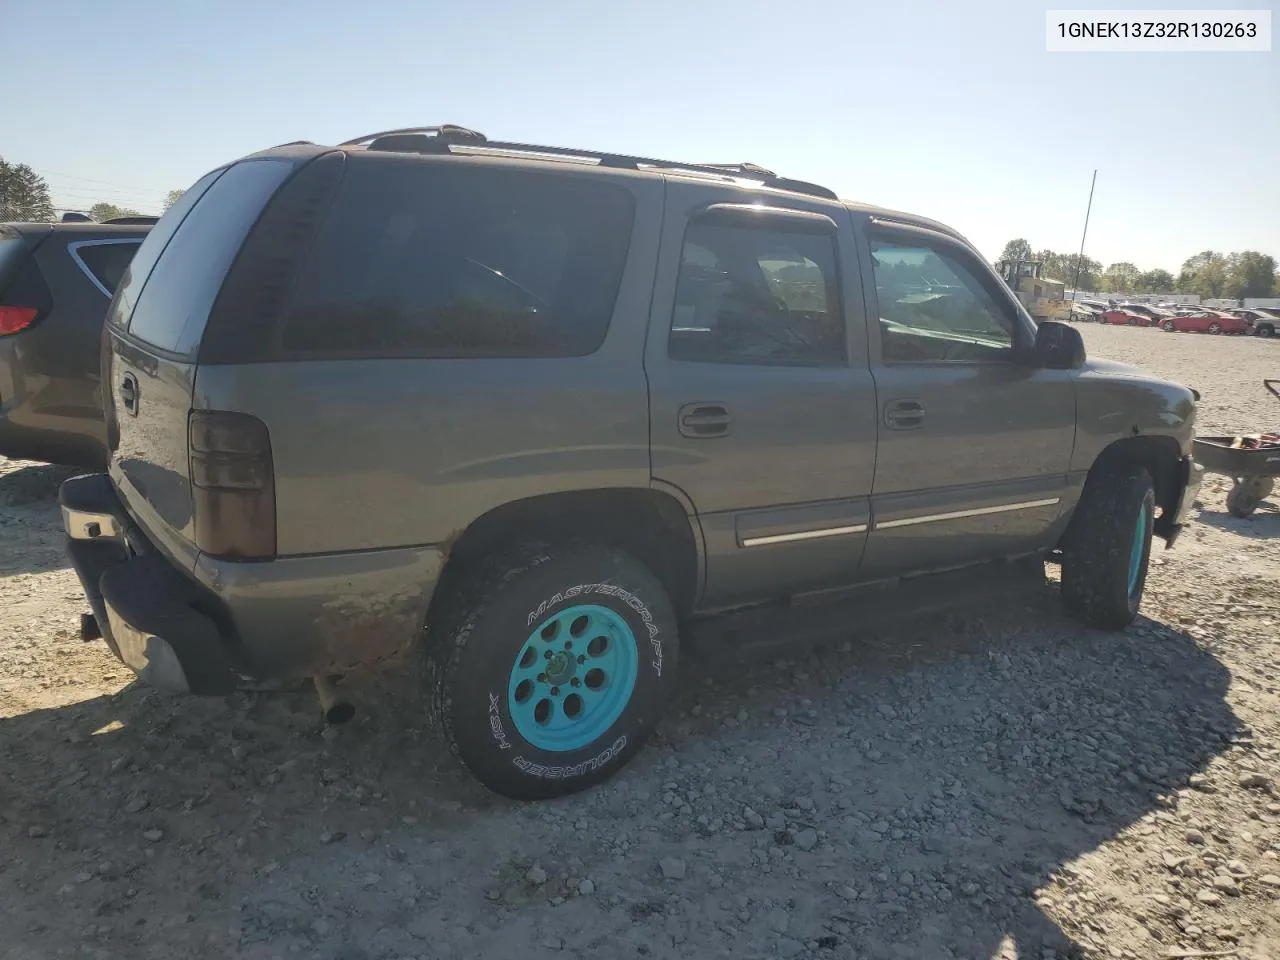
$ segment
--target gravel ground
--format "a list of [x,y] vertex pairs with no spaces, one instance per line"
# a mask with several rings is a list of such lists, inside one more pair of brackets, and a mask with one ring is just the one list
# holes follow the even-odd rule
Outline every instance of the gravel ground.
[[[1050,586],[997,610],[909,622],[779,660],[734,666],[687,661],[679,699],[657,738],[621,776],[589,794],[533,806],[493,798],[456,769],[425,722],[409,670],[366,689],[353,724],[324,731],[309,694],[239,694],[224,700],[175,699],[136,685],[100,644],[81,645],[74,630],[84,602],[61,553],[55,491],[68,470],[0,460],[0,956],[16,959],[54,957],[436,958],[627,957],[1055,958],[1280,957],[1280,595],[1280,510],[1274,497],[1248,522],[1227,516],[1221,479],[1206,482],[1198,521],[1173,550],[1157,554],[1141,619],[1122,635],[1091,632],[1063,618]],[[1260,387],[1262,376],[1280,376],[1280,342],[1083,326],[1090,352],[1140,364],[1202,391],[1201,433],[1280,427],[1280,407]]]

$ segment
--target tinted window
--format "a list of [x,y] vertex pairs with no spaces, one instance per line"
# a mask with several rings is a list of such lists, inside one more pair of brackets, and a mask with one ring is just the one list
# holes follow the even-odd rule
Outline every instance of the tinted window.
[[1012,353],[1014,322],[1011,312],[1002,307],[977,275],[976,268],[944,246],[909,245],[873,240],[872,247],[883,354],[885,362],[968,362],[1007,359]]
[[27,252],[27,246],[21,238],[0,236],[0,286],[7,279],[10,273],[16,270],[17,266]]
[[839,364],[845,361],[845,340],[834,237],[826,233],[803,233],[753,227],[694,223],[688,227],[683,245],[669,343],[671,359],[717,363],[780,364]]
[[493,357],[580,356],[597,350],[607,332],[628,250],[634,206],[630,193],[614,184],[554,174],[425,163],[392,158],[368,157],[350,164],[329,218],[320,234],[282,333],[285,353],[452,357]]
[[92,242],[70,245],[73,256],[98,287],[107,297],[111,296],[119,285],[134,255],[139,249],[139,240],[124,241]]
[[114,299],[108,314],[108,322],[123,327],[127,326],[139,296],[155,264],[174,234],[194,205],[208,188],[224,171],[216,170],[203,177],[180,197],[163,215],[147,236],[131,261],[119,286],[119,296]]
[[198,344],[211,307],[232,260],[267,201],[294,168],[291,162],[280,160],[250,160],[233,165],[212,183],[175,231],[161,255],[138,300],[128,330],[134,336],[167,352],[189,354]]

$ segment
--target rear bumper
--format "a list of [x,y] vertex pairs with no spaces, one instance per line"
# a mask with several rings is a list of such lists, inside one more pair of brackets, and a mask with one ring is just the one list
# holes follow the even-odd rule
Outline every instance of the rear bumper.
[[171,690],[216,694],[232,691],[241,678],[280,680],[355,670],[392,659],[409,649],[420,633],[443,562],[442,552],[432,546],[284,558],[266,562],[229,562],[198,554],[189,573],[157,548],[129,515],[106,474],[75,477],[63,483],[60,493],[67,549],[104,638],[117,656],[147,682]]
[[226,694],[237,687],[238,664],[210,612],[215,608],[217,599],[173,566],[130,520],[105,474],[74,477],[63,484],[59,493],[67,550],[103,636],[114,654],[148,684],[167,690],[203,694]]

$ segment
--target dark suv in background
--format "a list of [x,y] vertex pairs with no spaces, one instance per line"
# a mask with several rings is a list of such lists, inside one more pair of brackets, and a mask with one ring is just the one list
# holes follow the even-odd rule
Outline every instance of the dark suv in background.
[[0,223],[0,456],[80,466],[103,466],[106,461],[106,439],[100,383],[100,347],[103,322],[109,302],[154,218],[131,218],[126,222]]
[[323,702],[333,704],[332,676],[390,661],[426,642],[433,704],[452,748],[484,784],[516,798],[544,797],[580,789],[617,771],[653,731],[675,682],[683,629],[694,619],[755,606],[779,612],[968,566],[990,584],[1009,583],[1018,558],[1060,557],[1066,610],[1100,629],[1128,625],[1141,602],[1153,535],[1172,544],[1194,499],[1200,472],[1191,459],[1194,392],[1120,364],[1087,360],[1078,329],[1033,321],[979,253],[954,230],[927,218],[841,200],[831,191],[747,164],[700,165],[557,147],[492,142],[471,131],[448,127],[393,131],[336,146],[290,143],[217,168],[196,182],[160,220],[131,264],[108,316],[104,373],[111,454],[108,473],[68,479],[59,492],[71,556],[104,639],[144,680],[173,690],[222,694],[246,679],[314,677]]

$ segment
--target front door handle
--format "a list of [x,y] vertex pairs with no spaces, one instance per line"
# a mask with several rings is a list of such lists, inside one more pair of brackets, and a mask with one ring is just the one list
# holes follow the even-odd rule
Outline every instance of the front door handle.
[[728,409],[724,404],[707,402],[687,404],[681,407],[678,414],[679,431],[684,436],[697,439],[728,436],[731,419]]
[[902,399],[888,402],[884,408],[884,422],[887,428],[900,430],[920,428],[923,424],[925,417],[925,407],[922,402],[912,399]]
[[132,373],[125,373],[120,386],[120,396],[125,409],[131,414],[136,416],[138,412],[139,388],[137,379]]

